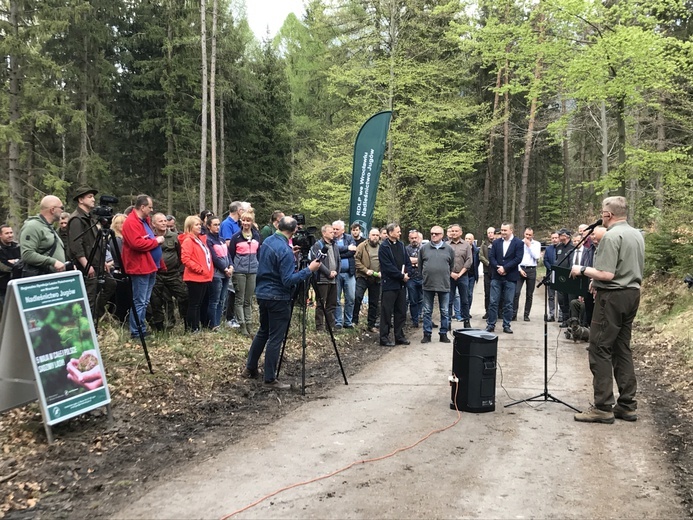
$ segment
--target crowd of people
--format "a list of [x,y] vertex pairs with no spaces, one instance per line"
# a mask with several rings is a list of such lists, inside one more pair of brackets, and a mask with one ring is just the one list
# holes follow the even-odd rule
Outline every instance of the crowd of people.
[[[432,226],[428,240],[416,229],[409,230],[407,246],[401,240],[401,227],[395,223],[371,229],[365,237],[358,223],[347,228],[342,220],[323,225],[308,256],[309,264],[299,271],[292,242],[299,223],[279,210],[272,214],[270,222],[259,231],[251,204],[234,200],[224,218],[205,211],[185,219],[182,233],[177,230],[175,216],[155,212],[151,196],[139,194],[130,208],[105,220],[94,213],[97,190],[83,185],[74,192],[75,211],[68,213],[59,197],[48,195],[41,200],[39,214],[25,220],[17,243],[11,226],[0,226],[0,300],[4,302],[9,279],[63,271],[73,266],[82,271],[92,316],[97,321],[110,305],[115,315],[128,325],[132,338],[148,334],[147,323],[158,332],[174,327],[176,306],[186,331],[197,333],[204,327],[217,331],[224,322],[253,339],[242,375],[247,378],[259,378],[258,360],[265,351],[264,384],[279,388],[289,387],[276,379],[280,348],[291,318],[291,306],[297,284],[313,277],[316,291],[315,327],[317,332],[358,328],[362,306],[367,298],[366,331],[378,334],[381,346],[409,345],[404,326],[423,329],[422,343],[430,343],[436,328],[441,343],[450,343],[451,320],[463,322],[463,328],[470,328],[473,291],[482,266],[486,331],[493,332],[500,317],[504,334],[513,334],[511,323],[520,317],[529,322],[540,261],[551,270],[589,281],[589,289],[573,295],[551,282],[548,287],[548,322],[559,321],[568,338],[589,340],[589,359],[594,378],[594,407],[575,415],[577,421],[612,423],[615,418],[636,421],[636,383],[629,343],[632,325],[638,307],[644,260],[643,236],[626,223],[626,199],[612,196],[603,201],[602,225],[580,225],[575,236],[566,227],[552,233],[544,254],[530,227],[516,238],[512,223],[504,222],[499,229],[489,227],[480,248],[472,233],[464,234],[460,225]],[[259,330],[253,326],[253,296],[258,300]],[[127,275],[132,293],[115,288]],[[433,322],[433,307],[437,297],[441,324]],[[617,382],[620,394],[617,402],[613,394],[613,376]],[[104,230],[111,226],[113,240],[104,240]],[[523,288],[525,293],[522,315],[519,308]]]

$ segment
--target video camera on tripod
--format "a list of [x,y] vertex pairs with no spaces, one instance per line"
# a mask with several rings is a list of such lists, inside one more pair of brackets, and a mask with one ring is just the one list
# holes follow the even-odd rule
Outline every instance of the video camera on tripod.
[[[312,226],[305,228],[306,219],[303,213],[291,215],[297,222],[298,227],[292,238],[293,244],[298,247],[303,258],[308,258],[311,249],[316,242],[315,235],[318,231],[317,227]],[[315,259],[321,261],[325,256],[324,252],[319,252]]]
[[114,215],[113,208],[109,205],[118,203],[119,199],[115,196],[103,195],[99,198],[99,205],[92,210],[92,215],[97,218],[102,227],[106,229],[110,227]]

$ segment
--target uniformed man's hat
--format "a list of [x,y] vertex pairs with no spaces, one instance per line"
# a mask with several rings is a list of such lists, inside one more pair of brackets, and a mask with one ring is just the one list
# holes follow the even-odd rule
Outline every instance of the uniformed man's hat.
[[75,190],[74,194],[75,193],[72,200],[75,202],[78,202],[79,198],[90,193],[94,194],[95,196],[98,192],[98,190],[97,190],[85,185],[81,185]]
[[561,228],[558,232],[559,235],[565,235],[570,236],[572,235],[571,231],[565,228]]

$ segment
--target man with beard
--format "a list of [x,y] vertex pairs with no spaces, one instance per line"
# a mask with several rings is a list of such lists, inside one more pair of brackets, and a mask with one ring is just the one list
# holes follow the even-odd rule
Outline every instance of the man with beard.
[[357,250],[355,254],[356,274],[356,289],[353,319],[353,323],[357,325],[361,306],[365,292],[368,291],[368,311],[367,326],[369,332],[377,332],[376,325],[378,315],[380,295],[380,266],[378,257],[380,245],[380,233],[378,229],[374,228],[369,232],[368,239],[357,246]]
[[20,232],[20,246],[21,256],[24,263],[24,276],[31,276],[56,272],[62,272],[66,270],[65,259],[65,246],[53,227],[54,222],[59,219],[60,213],[65,209],[59,197],[48,195],[40,201],[40,215],[29,217],[24,223]]
[[[83,274],[88,300],[94,320],[98,320],[105,312],[105,305],[116,290],[116,283],[106,266],[106,251],[101,246],[101,226],[98,221],[91,213],[96,205],[95,195],[99,192],[97,190],[86,186],[80,186],[76,191],[72,200],[77,203],[77,207],[71,215],[67,225],[68,243],[68,257]],[[99,284],[99,274],[104,281],[100,291]],[[90,264],[88,263],[91,252],[95,251]]]

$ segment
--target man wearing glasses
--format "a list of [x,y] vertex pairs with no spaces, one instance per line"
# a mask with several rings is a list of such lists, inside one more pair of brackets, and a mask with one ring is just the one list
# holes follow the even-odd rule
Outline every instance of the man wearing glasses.
[[65,251],[64,244],[53,227],[54,222],[59,219],[64,207],[60,199],[52,194],[43,198],[40,203],[40,215],[30,217],[25,221],[20,232],[20,243],[21,257],[25,264],[24,272],[26,276],[30,276],[65,271]]
[[[571,269],[571,277],[584,276],[592,279],[591,286],[595,296],[595,305],[591,325],[588,351],[590,368],[593,374],[594,404],[589,410],[575,414],[574,419],[581,422],[613,423],[616,418],[631,422],[637,420],[637,402],[635,398],[637,384],[630,345],[633,322],[639,306],[640,290],[644,267],[644,240],[641,233],[626,222],[627,209],[625,197],[609,197],[603,200],[602,219],[607,231],[599,243],[594,259],[593,267],[574,265]],[[614,376],[619,390],[618,401],[614,400],[613,385]]]
[[412,267],[409,273],[410,278],[406,285],[409,308],[413,328],[419,328],[419,319],[423,304],[423,299],[422,276],[418,264],[418,256],[421,245],[421,241],[418,230],[411,229],[408,236],[409,244],[406,248],[407,255],[409,256]]

